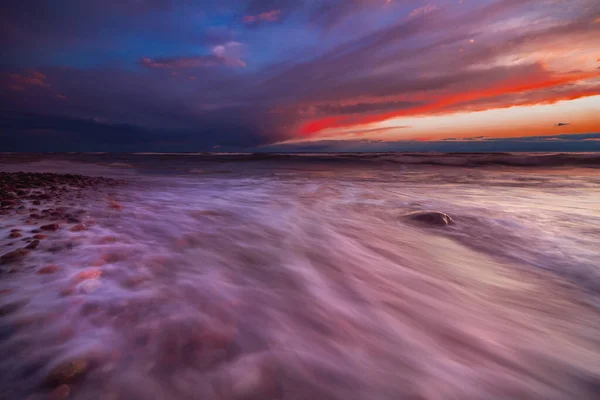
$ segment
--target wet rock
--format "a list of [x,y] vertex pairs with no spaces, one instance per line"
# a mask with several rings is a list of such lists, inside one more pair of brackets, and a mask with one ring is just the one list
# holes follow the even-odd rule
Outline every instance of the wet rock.
[[30,216],[30,218],[37,219],[41,218],[41,216],[39,214],[35,213],[31,213]]
[[70,394],[70,387],[71,386],[64,384],[57,387],[50,393],[50,397],[48,397],[52,400],[63,400],[68,398]]
[[102,270],[98,269],[88,269],[77,274],[74,279],[77,283],[82,282],[86,280],[98,279],[100,278],[102,274]]
[[78,225],[74,225],[70,230],[72,232],[78,232],[86,230],[86,229],[85,225],[81,224],[76,224]]
[[21,229],[14,228],[16,229],[11,229],[10,233],[11,231],[11,233],[16,232],[21,232]]
[[51,231],[55,231],[59,229],[60,228],[59,224],[55,223],[52,224],[44,225],[39,228],[42,230]]
[[442,212],[436,211],[418,211],[405,215],[404,218],[405,220],[431,226],[445,226],[450,225],[454,223],[452,218],[448,215]]
[[13,200],[4,200],[0,202],[0,205],[3,207],[8,207],[15,206],[19,203],[17,201]]
[[35,200],[31,203],[34,205],[41,205],[41,202],[39,200]]
[[53,274],[61,270],[61,267],[57,265],[48,265],[41,268],[41,269],[37,271],[37,275],[38,274],[42,275]]
[[39,240],[34,240],[25,247],[27,249],[31,250],[35,249],[39,246],[40,242]]
[[108,206],[112,209],[117,210],[122,210],[123,208],[124,207],[120,204],[115,202],[111,202],[110,206]]
[[54,244],[47,249],[50,252],[55,253],[67,250],[69,250],[75,247],[75,243],[71,242],[62,242]]
[[84,377],[88,373],[92,366],[92,364],[89,360],[83,359],[76,359],[63,362],[51,369],[44,379],[44,385],[51,387],[56,387],[69,384],[77,381]]
[[10,238],[18,238],[23,236],[21,232],[17,231],[15,232],[11,232],[9,235]]
[[10,303],[0,306],[0,317],[3,317],[13,313],[18,310],[28,302],[25,301],[17,301],[19,302],[14,302]]
[[33,229],[35,230],[31,230],[31,233],[39,233],[42,231],[38,229]]
[[33,236],[33,239],[40,240],[46,239],[47,237],[47,235],[41,234],[37,234]]
[[29,252],[30,251],[24,248],[20,248],[0,256],[0,264],[5,264],[13,262],[18,260],[26,256]]
[[78,217],[68,214],[65,216],[68,223],[72,223],[77,224],[81,223],[80,217],[79,219]]

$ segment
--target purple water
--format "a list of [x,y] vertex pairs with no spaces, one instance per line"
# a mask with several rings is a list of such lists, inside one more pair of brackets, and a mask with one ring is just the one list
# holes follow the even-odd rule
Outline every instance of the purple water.
[[[0,398],[146,399],[557,399],[598,399],[600,392],[600,161],[594,155],[368,155],[316,156],[94,155],[5,155],[0,155],[0,171],[59,172],[123,179],[123,184],[86,190],[81,198],[67,194],[58,204],[81,212],[85,231],[73,232],[65,228],[52,233],[17,266],[4,266],[0,278],[0,375]],[[442,210],[454,219],[453,226],[433,227],[411,223],[402,216],[417,210]],[[8,237],[11,229],[32,230],[20,214],[0,215],[0,254],[19,241]],[[85,373],[64,382],[49,380],[57,367],[78,364]],[[55,265],[53,273],[37,274],[41,267]]]

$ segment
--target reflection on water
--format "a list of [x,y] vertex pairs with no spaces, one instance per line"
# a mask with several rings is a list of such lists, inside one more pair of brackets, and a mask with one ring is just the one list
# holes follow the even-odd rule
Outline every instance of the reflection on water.
[[[555,169],[502,167],[464,168],[428,166],[317,162],[194,163],[145,158],[148,168],[141,168],[135,159],[94,162],[44,160],[15,164],[5,158],[0,170],[49,170],[126,178],[128,184],[89,190],[79,199],[67,193],[60,200],[54,199],[45,207],[67,206],[80,211],[85,230],[72,232],[64,225],[18,263],[6,266],[0,278],[0,394],[7,398],[141,399],[583,399],[596,399],[600,390],[600,326],[599,301],[600,178],[595,169]],[[454,225],[439,227],[409,223],[402,217],[410,211],[440,209],[454,218]],[[9,249],[11,229],[31,230],[20,213],[0,215],[0,249]]]

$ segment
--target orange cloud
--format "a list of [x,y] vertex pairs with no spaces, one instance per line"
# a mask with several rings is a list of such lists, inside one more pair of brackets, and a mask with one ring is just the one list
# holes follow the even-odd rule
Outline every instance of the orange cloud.
[[255,15],[248,15],[243,18],[243,22],[247,24],[251,24],[256,22],[265,21],[269,21],[271,22],[279,20],[281,16],[281,10],[270,10],[272,11],[265,12]]
[[16,74],[12,73],[8,75],[9,79],[9,88],[18,91],[23,90],[27,87],[32,86],[48,87],[48,83],[46,82],[47,78],[44,74],[38,72],[34,72],[29,76]]
[[[494,98],[499,96],[554,88],[562,85],[575,83],[583,80],[600,77],[599,71],[563,74],[554,76],[548,76],[542,79],[535,75],[521,77],[517,80],[513,78],[504,80],[490,87],[463,93],[451,94],[441,99],[422,106],[391,112],[365,116],[338,116],[326,117],[306,124],[299,130],[306,135],[312,135],[326,129],[347,127],[385,121],[397,117],[421,115],[438,112],[453,106],[475,101]],[[546,98],[538,100],[531,104],[547,103],[589,96],[599,93],[570,93],[562,95],[551,94]],[[502,105],[490,108],[503,108]],[[510,103],[504,107],[510,107]],[[453,108],[453,112],[458,111]]]
[[418,8],[412,11],[409,15],[410,18],[414,17],[427,14],[437,10],[440,9],[435,5],[434,5],[430,3],[426,5]]

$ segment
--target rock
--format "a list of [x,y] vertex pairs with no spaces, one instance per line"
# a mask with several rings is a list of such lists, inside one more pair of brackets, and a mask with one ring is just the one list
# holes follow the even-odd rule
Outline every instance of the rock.
[[78,232],[86,230],[86,229],[85,225],[81,224],[76,224],[78,225],[74,225],[70,230],[72,232]]
[[39,240],[34,240],[25,247],[26,249],[30,249],[31,250],[35,249],[39,246],[40,242]]
[[18,202],[14,200],[4,200],[0,202],[0,204],[2,207],[6,207],[15,206],[19,203]]
[[66,219],[68,223],[71,223],[78,224],[82,221],[79,218],[71,215],[66,215]]
[[21,229],[14,228],[16,229],[11,229],[10,233],[11,231],[11,233],[16,232],[21,232]]
[[35,200],[31,203],[34,205],[41,205],[41,202],[39,200]]
[[5,254],[0,257],[0,264],[5,264],[13,262],[26,256],[29,252],[30,251],[24,248],[20,248]]
[[37,234],[33,236],[33,239],[40,240],[46,239],[47,237],[47,235],[41,234]]
[[37,229],[33,229],[35,230],[31,230],[31,233],[36,233],[36,234],[41,232],[41,230]]
[[86,280],[98,279],[100,278],[102,274],[102,270],[98,269],[88,269],[77,274],[74,279],[77,283],[82,282]]
[[432,226],[445,226],[450,225],[454,223],[452,218],[448,215],[442,212],[436,211],[418,211],[405,215],[404,218],[409,221]]
[[118,210],[122,210],[123,208],[124,207],[120,204],[115,202],[111,202],[110,206],[108,206],[112,209]]
[[70,394],[70,386],[66,384],[62,384],[54,389],[50,394],[50,399],[53,400],[63,400],[68,398]]
[[14,302],[10,303],[0,306],[0,317],[3,317],[13,313],[14,312],[18,310],[28,302],[24,301],[21,301],[19,302]]
[[59,224],[55,223],[52,224],[44,225],[40,227],[41,230],[54,231],[58,230],[60,228]]
[[17,238],[22,237],[22,233],[18,231],[14,231],[16,232],[11,232],[9,235],[10,238]]
[[56,387],[72,383],[84,377],[88,373],[91,368],[91,362],[85,359],[76,359],[74,360],[66,361],[59,364],[50,370],[44,381],[45,385],[51,387]]
[[48,265],[44,267],[37,271],[37,274],[43,275],[48,274],[53,274],[61,270],[61,268],[57,265]]

